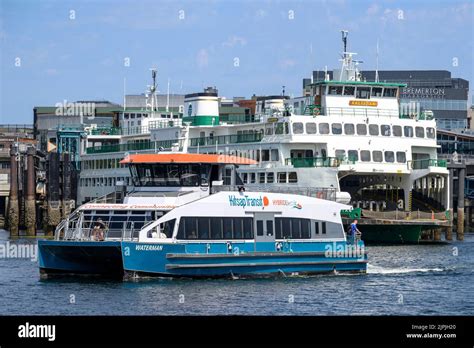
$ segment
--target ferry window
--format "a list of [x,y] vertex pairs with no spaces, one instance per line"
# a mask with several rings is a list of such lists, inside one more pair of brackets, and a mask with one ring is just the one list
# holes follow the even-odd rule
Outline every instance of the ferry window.
[[332,126],[332,134],[333,134],[337,135],[342,134],[342,127],[341,123],[333,123]]
[[250,177],[250,183],[252,183],[252,184],[256,182],[256,177],[255,173],[249,173]]
[[247,239],[252,239],[254,238],[253,225],[253,219],[251,218],[243,218],[243,224],[244,238]]
[[185,165],[181,166],[181,184],[184,186],[198,186],[199,184],[199,179],[200,167],[199,165],[187,164],[189,165]]
[[384,136],[390,136],[391,134],[391,132],[390,125],[382,125],[380,126],[381,130],[381,134]]
[[356,150],[349,150],[348,153],[348,157],[349,161],[357,161],[359,160],[358,155],[358,151]]
[[416,137],[420,138],[424,138],[424,128],[422,127],[415,127],[415,131]]
[[275,237],[276,239],[280,239],[284,238],[282,236],[281,219],[282,218],[275,218]]
[[272,172],[268,172],[267,175],[267,183],[273,183],[274,181],[274,173]]
[[283,133],[283,123],[280,122],[276,124],[275,134],[278,135],[284,134]]
[[373,161],[376,162],[382,162],[383,160],[382,151],[373,151],[372,153]]
[[263,234],[263,221],[261,220],[257,220],[257,236],[263,236],[264,232]]
[[259,179],[259,183],[265,183],[265,174],[264,172],[262,173],[258,173]]
[[371,95],[375,97],[381,97],[382,95],[382,88],[378,87],[373,87],[372,89],[372,93]]
[[375,136],[379,135],[379,126],[375,124],[370,124],[369,127],[369,134],[373,136]]
[[232,229],[233,226],[232,221],[234,219],[230,218],[223,218],[223,238],[226,239],[231,239],[233,238]]
[[347,135],[354,135],[355,131],[354,124],[353,124],[347,123],[349,124],[344,124],[344,133]]
[[244,184],[248,183],[248,175],[247,173],[243,173],[242,180]]
[[296,218],[292,218],[291,221],[291,238],[294,239],[301,239],[301,228],[300,219]]
[[285,134],[290,134],[290,125],[289,127],[288,122],[285,122]]
[[329,86],[329,95],[342,95],[343,86]]
[[135,113],[132,113],[131,116],[132,119],[135,119],[136,115]]
[[370,151],[366,150],[361,150],[360,153],[361,161],[366,162],[370,162],[371,158],[371,156]]
[[327,123],[320,123],[319,126],[319,133],[322,134],[329,134],[329,124]]
[[397,162],[400,163],[405,163],[406,161],[406,153],[404,152],[397,152],[396,154]]
[[304,124],[300,122],[296,122],[294,123],[293,124],[293,133],[296,134],[303,134],[304,132],[303,125]]
[[367,99],[371,98],[370,97],[370,87],[357,87],[356,94],[356,98]]
[[397,91],[397,89],[395,88],[385,88],[384,91],[384,97],[396,97]]
[[262,161],[269,161],[270,159],[270,150],[262,150],[261,157],[262,155]]
[[278,183],[286,183],[287,179],[286,181],[286,174],[288,173],[284,172],[279,172],[278,175]]
[[367,135],[367,128],[366,124],[357,124],[356,129],[357,127],[357,134],[360,135]]
[[319,235],[319,222],[317,221],[315,221],[315,234]]
[[[187,217],[185,218],[184,218],[185,238],[186,239],[196,239],[198,238],[196,226],[196,218],[192,217]],[[183,223],[182,221],[181,224]]]
[[431,139],[434,139],[435,137],[435,132],[434,128],[430,127],[429,127],[426,129],[427,133],[427,137]]
[[413,137],[413,128],[410,126],[404,126],[404,136],[407,137]]
[[278,149],[271,149],[271,161],[278,161],[279,157],[278,153]]
[[351,86],[345,86],[344,89],[344,95],[349,96],[354,96],[355,91],[355,87]]
[[290,219],[288,218],[280,218],[281,220],[281,226],[282,234],[281,238],[291,238],[291,228]]
[[326,222],[322,222],[322,234],[326,234]]
[[312,122],[308,122],[307,124],[306,122],[306,133],[309,134],[316,134],[317,131],[316,127],[316,123]]
[[185,234],[184,219],[186,218],[181,218],[181,220],[179,226],[177,235],[177,239],[185,239]]
[[176,220],[177,219],[173,219],[168,221],[167,221],[163,224],[162,233],[166,234],[166,238],[171,238],[173,233]]
[[335,153],[335,157],[341,160],[345,159],[345,150],[336,150]]
[[295,172],[290,172],[288,176],[288,182],[291,183],[297,183],[297,173]]
[[243,228],[243,218],[234,218],[233,221],[233,230],[234,236],[233,234],[234,239],[244,239]]
[[177,165],[168,165],[167,168],[167,185],[170,186],[180,186],[180,175],[179,166]]
[[403,136],[402,135],[402,130],[401,126],[395,125],[392,127],[393,131],[393,135],[399,137]]
[[223,233],[222,222],[222,218],[217,217],[213,217],[209,220],[211,220],[211,239],[223,239]]
[[311,238],[310,227],[310,220],[308,219],[301,219],[301,238],[306,239],[307,239]]
[[392,163],[394,162],[394,152],[392,151],[385,151],[384,155],[385,157],[385,162]]
[[210,233],[210,229],[209,218],[207,217],[199,217],[197,218],[198,226],[198,233],[199,239],[209,239]]
[[273,124],[269,124],[271,125],[269,127],[268,124],[265,130],[265,134],[268,135],[273,135]]

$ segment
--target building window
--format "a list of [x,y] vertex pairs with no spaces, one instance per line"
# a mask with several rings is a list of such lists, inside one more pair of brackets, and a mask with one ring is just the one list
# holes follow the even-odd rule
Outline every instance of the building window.
[[396,152],[396,156],[398,164],[399,163],[406,163],[406,153],[404,152]]
[[415,127],[415,131],[416,137],[420,138],[424,138],[424,128],[422,127]]
[[379,126],[375,124],[370,124],[369,127],[369,134],[373,136],[378,136],[379,134]]
[[303,134],[304,132],[303,125],[304,124],[300,122],[296,122],[294,123],[293,124],[293,133],[296,134]]
[[407,137],[413,137],[413,127],[409,126],[404,126],[404,136]]
[[395,125],[392,127],[393,131],[393,135],[399,137],[403,136],[402,135],[402,130],[401,126]]
[[327,123],[320,123],[319,126],[319,133],[322,134],[329,134],[329,124]]
[[376,162],[382,162],[383,160],[382,151],[373,151],[372,153],[373,161]]
[[344,124],[344,133],[347,135],[354,135],[355,131],[354,126],[354,124],[347,123],[349,124]]
[[278,175],[278,183],[286,183],[287,181],[286,176],[287,178],[287,173],[285,172],[280,172],[276,175]]
[[306,122],[306,133],[309,134],[316,134],[317,131],[316,127],[316,123],[312,122],[308,122],[307,124]]
[[367,135],[367,128],[366,124],[357,124],[357,134],[360,135]]
[[389,125],[381,125],[381,134],[384,136],[390,136],[391,134],[391,130]]
[[360,153],[361,161],[364,162],[370,162],[371,158],[370,153],[370,151],[366,150],[361,150]]
[[342,127],[341,123],[333,123],[332,126],[332,134],[337,135],[343,134],[342,133]]
[[394,161],[394,152],[392,151],[385,151],[384,155],[385,157],[385,162],[389,163],[393,163]]

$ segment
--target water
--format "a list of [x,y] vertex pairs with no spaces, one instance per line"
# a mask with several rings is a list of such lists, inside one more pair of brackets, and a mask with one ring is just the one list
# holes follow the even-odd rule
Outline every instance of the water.
[[[157,279],[134,282],[108,281],[93,279],[68,279],[40,280],[37,263],[24,259],[0,258],[0,315],[474,315],[474,235],[466,235],[465,241],[442,245],[384,246],[367,247],[369,254],[368,275],[323,275],[307,277],[251,280],[181,280]],[[7,243],[6,234],[0,234],[0,243]],[[22,243],[37,243],[34,241],[18,241]]]

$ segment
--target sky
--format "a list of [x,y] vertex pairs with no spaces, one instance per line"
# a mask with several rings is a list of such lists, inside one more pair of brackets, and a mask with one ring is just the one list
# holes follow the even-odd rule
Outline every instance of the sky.
[[312,0],[300,1],[240,0],[215,1],[207,0],[182,1],[142,0],[0,0],[0,123],[32,124],[34,106],[51,106],[65,101],[90,100],[107,100],[122,104],[124,87],[127,94],[143,94],[150,81],[150,67],[158,68],[158,92],[166,93],[169,78],[171,93],[197,93],[207,86],[217,86],[220,95],[225,97],[280,94],[284,85],[287,95],[299,96],[302,92],[302,79],[311,75],[311,71],[338,68],[342,46],[340,29],[349,30],[348,51],[357,52],[361,70],[374,70],[376,65],[376,47],[379,40],[379,70],[439,69],[452,71],[452,76],[474,82],[474,0],[413,0],[409,1],[375,0]]

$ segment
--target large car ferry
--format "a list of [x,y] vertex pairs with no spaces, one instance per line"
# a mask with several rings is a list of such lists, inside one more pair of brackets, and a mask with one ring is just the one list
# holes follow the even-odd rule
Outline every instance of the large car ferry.
[[[134,186],[120,202],[113,196],[82,205],[57,227],[54,240],[38,240],[40,273],[45,276],[57,274],[75,274],[119,277],[126,276],[149,275],[183,277],[203,277],[332,272],[339,271],[365,272],[367,260],[362,240],[351,244],[346,241],[341,218],[341,210],[348,210],[351,206],[316,198],[318,192],[308,187],[302,195],[273,192],[247,192],[235,169],[240,165],[253,165],[255,161],[232,156],[213,154],[160,153],[129,155],[121,162],[129,167]],[[224,186],[224,176],[229,182]]]

